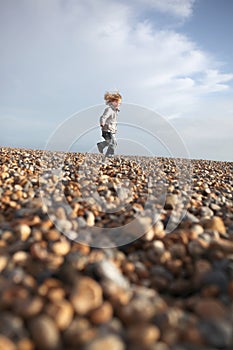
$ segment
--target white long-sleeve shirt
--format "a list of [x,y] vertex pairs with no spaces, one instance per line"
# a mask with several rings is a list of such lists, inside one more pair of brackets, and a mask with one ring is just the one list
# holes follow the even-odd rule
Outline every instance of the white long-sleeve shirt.
[[108,105],[105,109],[101,117],[100,118],[100,125],[102,125],[102,130],[105,131],[113,133],[116,133],[117,129],[117,118],[119,110],[120,109],[118,109],[111,105],[113,104],[108,104]]

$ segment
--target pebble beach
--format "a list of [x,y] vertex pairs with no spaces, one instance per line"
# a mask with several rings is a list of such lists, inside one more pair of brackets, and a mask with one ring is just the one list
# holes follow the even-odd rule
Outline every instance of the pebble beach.
[[233,350],[233,163],[208,160],[192,160],[154,157],[118,156],[104,160],[100,154],[68,153],[0,147],[0,350],[206,350]]

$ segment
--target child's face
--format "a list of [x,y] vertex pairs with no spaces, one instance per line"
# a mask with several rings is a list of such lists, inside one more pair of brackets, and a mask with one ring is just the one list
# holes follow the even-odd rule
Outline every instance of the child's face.
[[121,105],[121,100],[114,100],[113,102],[112,100],[112,104],[115,108],[119,107],[120,103]]

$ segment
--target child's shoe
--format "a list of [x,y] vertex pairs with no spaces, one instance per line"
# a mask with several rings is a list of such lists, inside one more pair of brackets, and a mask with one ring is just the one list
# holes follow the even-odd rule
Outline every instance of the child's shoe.
[[103,150],[104,148],[102,144],[101,143],[100,141],[98,144],[97,142],[97,147],[99,151],[99,152],[103,154]]

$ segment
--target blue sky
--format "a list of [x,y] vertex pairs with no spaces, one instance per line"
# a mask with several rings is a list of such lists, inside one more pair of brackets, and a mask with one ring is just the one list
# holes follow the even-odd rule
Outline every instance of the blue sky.
[[[179,136],[190,158],[225,160],[233,161],[233,48],[231,44],[233,0],[137,0],[128,2],[116,0],[12,0],[6,1],[0,0],[0,82],[0,145],[4,146],[41,149],[48,147],[49,142],[65,124],[69,125],[70,116],[77,116],[77,142],[72,144],[72,150],[84,152],[92,151],[97,152],[95,144],[100,137],[98,126],[99,114],[104,107],[103,96],[106,90],[119,89],[124,97],[119,117],[118,146],[119,153],[154,155],[176,155],[175,144]],[[160,135],[170,134],[172,127],[174,139],[167,145],[170,150],[165,152],[166,145],[158,147],[158,139],[163,144],[167,142],[167,138],[160,140]],[[92,120],[92,131],[80,134],[81,130],[90,127],[88,120]],[[156,142],[144,135],[149,131],[155,135]],[[63,148],[60,139],[55,142],[57,148]],[[125,126],[127,122],[135,125],[134,130]],[[155,113],[143,113],[143,108]],[[139,127],[144,127],[144,132],[139,133]],[[163,124],[158,116],[162,116],[164,120]]]

